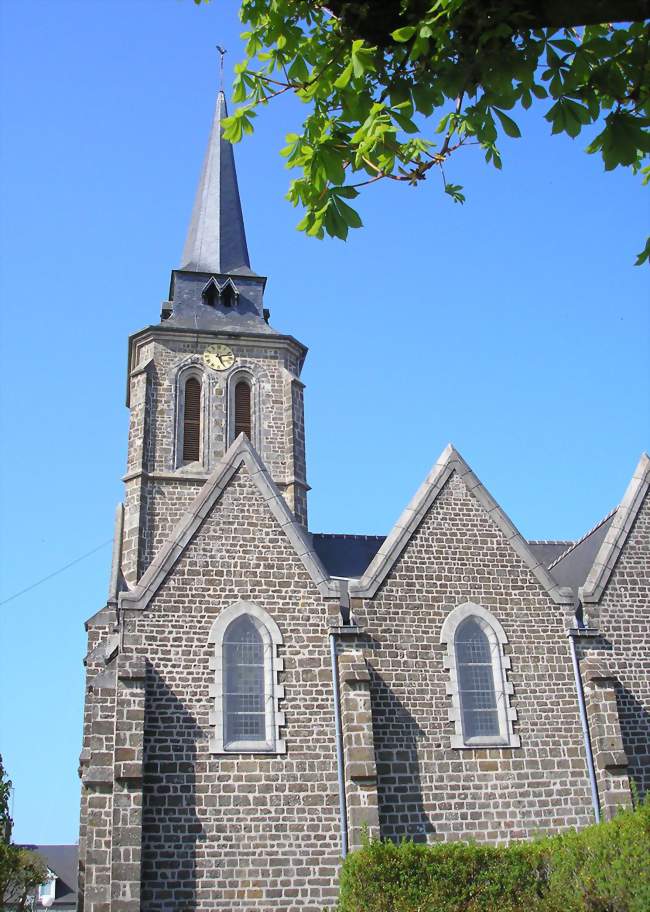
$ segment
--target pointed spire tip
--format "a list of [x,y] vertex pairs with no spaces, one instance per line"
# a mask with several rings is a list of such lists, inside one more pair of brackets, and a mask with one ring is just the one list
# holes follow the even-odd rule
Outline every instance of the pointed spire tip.
[[225,93],[222,86],[218,93],[210,136],[195,200],[194,207],[183,254],[181,270],[227,274],[236,271],[250,271],[250,266],[232,145],[223,138],[222,119],[227,113]]

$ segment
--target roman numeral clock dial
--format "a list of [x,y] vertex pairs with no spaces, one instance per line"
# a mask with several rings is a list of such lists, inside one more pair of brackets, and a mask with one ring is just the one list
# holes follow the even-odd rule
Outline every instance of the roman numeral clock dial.
[[221,343],[217,343],[209,346],[205,349],[203,357],[206,364],[211,368],[218,371],[226,370],[234,364],[235,358],[233,351],[226,345]]

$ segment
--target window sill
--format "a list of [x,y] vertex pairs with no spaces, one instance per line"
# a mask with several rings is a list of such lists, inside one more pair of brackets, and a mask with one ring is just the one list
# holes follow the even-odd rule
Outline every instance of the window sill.
[[504,749],[521,748],[520,739],[518,735],[511,735],[508,739],[498,738],[493,738],[473,739],[467,743],[461,736],[452,736],[451,741],[451,748],[465,750],[500,749]]
[[225,746],[215,740],[211,740],[209,747],[209,753],[216,756],[259,755],[273,756],[286,754],[286,742],[281,740],[272,745],[263,743],[243,742]]

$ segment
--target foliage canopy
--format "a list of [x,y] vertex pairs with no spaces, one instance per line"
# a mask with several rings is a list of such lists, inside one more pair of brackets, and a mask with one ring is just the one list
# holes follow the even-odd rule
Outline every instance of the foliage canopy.
[[13,909],[19,912],[31,908],[33,895],[38,886],[46,881],[48,876],[47,866],[41,857],[32,852],[11,843],[12,820],[9,807],[12,783],[6,776],[1,757],[0,758],[0,907]]
[[[226,123],[226,138],[235,143],[252,130],[257,108],[286,92],[292,92],[310,108],[299,132],[291,133],[282,152],[288,166],[301,172],[290,184],[288,199],[306,212],[298,228],[321,239],[325,234],[345,239],[350,228],[361,227],[361,218],[350,203],[364,186],[386,179],[415,185],[438,169],[445,192],[457,203],[464,202],[463,188],[448,177],[449,162],[461,147],[479,145],[487,162],[501,169],[500,138],[521,136],[512,110],[544,102],[552,133],[577,137],[586,127],[592,127],[587,152],[601,156],[606,170],[627,166],[650,180],[650,43],[649,0],[423,0],[241,0],[240,16],[245,25],[246,59],[235,67],[233,100],[240,105]],[[638,262],[650,257],[650,242]]]
[[456,842],[431,845],[413,843],[367,842],[363,848],[348,855],[342,868],[339,912],[520,912],[646,912],[650,907],[650,867],[647,863],[650,846],[650,803],[647,799],[637,809],[620,812],[610,821],[557,836],[496,846]]

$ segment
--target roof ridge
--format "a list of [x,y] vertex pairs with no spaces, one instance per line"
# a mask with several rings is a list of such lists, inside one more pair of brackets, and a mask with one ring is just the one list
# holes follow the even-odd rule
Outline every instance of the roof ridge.
[[565,544],[570,545],[574,544],[574,540],[564,539],[555,539],[551,540],[545,539],[540,540],[538,539],[528,539],[528,544],[542,545],[543,544]]
[[351,534],[347,533],[333,533],[311,532],[312,536],[331,537],[351,539],[363,539],[370,540],[368,539],[386,538],[386,535]]
[[606,515],[590,529],[579,539],[573,542],[569,548],[561,554],[549,565],[548,569],[550,570],[561,560],[575,549],[608,520],[612,517],[619,507],[616,506]]

